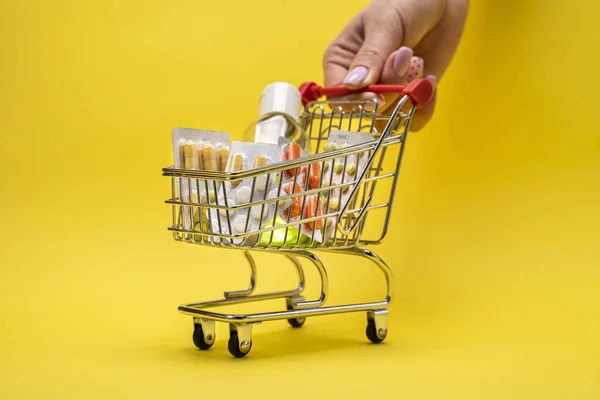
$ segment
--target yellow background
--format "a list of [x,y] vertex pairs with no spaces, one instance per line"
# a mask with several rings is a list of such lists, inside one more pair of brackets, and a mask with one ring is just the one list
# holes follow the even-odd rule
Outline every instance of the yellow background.
[[[233,396],[286,398],[501,399],[597,399],[600,395],[600,135],[598,129],[600,5],[599,1],[473,1],[464,37],[454,62],[441,84],[437,114],[427,129],[409,138],[393,220],[393,231],[377,251],[394,269],[397,285],[388,340],[381,347],[366,344],[364,314],[314,318],[300,330],[291,330],[284,321],[256,326],[253,350],[245,360],[233,360],[226,351],[226,325],[219,325],[217,344],[208,352],[196,351],[191,342],[192,320],[176,312],[178,303],[215,298],[248,284],[241,253],[206,249],[175,243],[167,231],[171,209],[162,203],[171,188],[159,169],[172,162],[170,131],[176,126],[222,129],[241,139],[241,130],[256,116],[259,91],[271,81],[321,80],[321,55],[327,44],[365,1],[232,1],[190,1],[0,2],[0,162],[1,168],[0,229],[0,398],[176,398]],[[369,265],[324,255],[331,274],[332,302],[381,298],[381,275]],[[272,265],[259,269],[259,283],[266,289],[293,285],[291,267]]]

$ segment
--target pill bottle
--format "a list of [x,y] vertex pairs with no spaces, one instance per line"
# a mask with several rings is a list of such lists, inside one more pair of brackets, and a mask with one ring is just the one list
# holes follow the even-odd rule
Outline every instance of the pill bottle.
[[249,125],[246,129],[244,134],[245,140],[263,143],[278,144],[278,139],[282,136],[292,142],[298,143],[307,153],[310,149],[310,143],[304,130],[299,123],[299,118],[301,107],[301,95],[298,89],[291,84],[283,82],[276,82],[267,86],[263,91],[260,98],[259,115],[258,120]]

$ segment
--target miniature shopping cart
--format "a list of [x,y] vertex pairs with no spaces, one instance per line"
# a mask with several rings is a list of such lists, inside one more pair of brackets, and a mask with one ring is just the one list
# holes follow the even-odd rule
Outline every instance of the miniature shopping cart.
[[[250,268],[250,286],[244,290],[225,292],[223,299],[180,305],[179,311],[194,318],[193,342],[201,350],[209,349],[215,343],[215,322],[228,323],[230,327],[229,350],[234,357],[244,357],[252,348],[252,324],[268,321],[287,319],[293,327],[300,328],[308,317],[351,312],[367,312],[366,335],[371,342],[380,343],[386,338],[388,331],[388,307],[393,297],[393,278],[391,269],[374,253],[364,247],[381,243],[387,233],[403,153],[411,120],[417,108],[422,107],[432,97],[432,84],[421,78],[407,85],[372,85],[362,90],[371,93],[393,93],[402,95],[391,114],[380,113],[377,99],[318,101],[323,96],[337,98],[351,91],[342,87],[323,88],[313,83],[304,84],[300,87],[305,107],[299,122],[310,139],[312,155],[239,172],[217,172],[177,169],[172,166],[163,169],[163,175],[171,177],[171,197],[165,202],[172,205],[172,224],[169,228],[177,241],[218,248],[243,250]],[[381,301],[344,305],[326,305],[328,297],[328,275],[324,266],[315,251],[325,251],[362,257],[372,261],[383,273],[387,286],[385,297]],[[364,167],[355,173],[353,178],[340,183],[324,182],[316,189],[308,189],[271,198],[254,194],[257,178],[266,176],[280,176],[286,171],[295,171],[294,182],[301,170],[319,164],[325,169],[325,164],[337,161],[347,168],[349,158],[362,156],[367,160]],[[293,222],[283,220],[278,224],[261,221],[259,229],[237,233],[213,222],[205,223],[200,219],[219,213],[249,213],[252,207],[278,206],[287,200],[300,198],[304,204],[308,196],[318,195],[326,204],[324,213],[310,218],[304,216]],[[252,255],[253,251],[266,251],[286,257],[298,273],[298,286],[294,289],[255,295],[257,268]],[[183,195],[185,185],[209,192],[212,187],[215,192],[227,182],[232,183],[252,179],[252,197],[249,204],[235,205],[225,197],[190,199]],[[246,314],[218,313],[210,310],[215,307],[278,298],[286,299],[286,310]],[[369,132],[374,136],[372,141],[333,150],[323,151],[331,131]],[[320,298],[306,300],[302,295],[305,283],[301,259],[314,264],[321,278]],[[317,226],[317,220],[325,221],[324,228],[334,226],[333,232],[319,241],[314,235],[298,235],[299,226],[306,224]],[[334,191],[344,191],[348,200],[333,210],[327,206]],[[192,224],[184,224],[185,214],[203,216]]]

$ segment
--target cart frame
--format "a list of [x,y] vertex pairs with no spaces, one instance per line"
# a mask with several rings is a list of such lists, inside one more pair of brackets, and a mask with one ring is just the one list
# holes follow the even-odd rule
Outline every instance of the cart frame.
[[[363,247],[381,243],[387,234],[403,154],[411,120],[416,110],[431,98],[432,90],[431,83],[426,80],[417,80],[406,86],[372,86],[365,89],[371,92],[389,93],[393,92],[404,93],[391,114],[378,114],[379,104],[375,99],[357,100],[309,101],[334,88],[323,89],[313,84],[304,84],[303,95],[307,103],[300,121],[310,140],[314,155],[235,173],[176,169],[172,166],[163,169],[163,175],[171,178],[172,194],[166,202],[172,206],[173,224],[168,228],[173,234],[175,240],[210,247],[242,250],[250,268],[250,283],[247,289],[224,292],[223,299],[179,305],[179,312],[194,317],[193,343],[203,351],[211,347],[216,339],[215,322],[228,323],[230,327],[229,350],[234,357],[243,357],[252,349],[252,325],[263,322],[287,319],[292,327],[301,327],[307,317],[353,312],[367,312],[367,338],[374,343],[381,343],[388,335],[388,307],[394,295],[394,284],[392,270],[378,255]],[[256,191],[257,177],[295,170],[294,185],[302,168],[311,169],[317,162],[323,167],[336,161],[343,163],[343,176],[347,176],[348,157],[368,157],[365,165],[353,179],[346,179],[337,185],[321,180],[320,188],[287,194],[281,192],[281,178],[277,199],[255,199],[253,194],[249,204],[234,206],[229,203],[226,195],[220,200],[192,199],[183,197],[185,184],[190,190],[207,193],[213,188],[216,194],[224,183],[252,179],[252,194]],[[383,273],[386,284],[385,297],[379,301],[341,305],[326,305],[329,293],[329,280],[325,266],[314,250],[362,257],[375,264]],[[208,230],[199,220],[198,225],[185,226],[183,215],[210,216],[210,210],[225,214],[247,212],[249,217],[251,207],[279,206],[283,201],[301,197],[303,209],[307,198],[311,194],[327,200],[324,214],[310,218],[303,216],[299,220],[291,221],[288,216],[286,223],[238,233],[210,222]],[[296,269],[298,276],[298,286],[292,289],[260,294],[255,294],[257,279],[257,265],[251,253],[255,251],[266,251],[286,257]],[[374,141],[340,149],[322,152],[329,133],[334,130],[359,131],[373,133]],[[211,312],[215,307],[275,299],[286,299],[286,310],[244,314]],[[314,232],[311,236],[290,241],[288,233],[307,223],[317,224],[318,219],[334,224],[332,235],[319,241]],[[302,295],[305,285],[304,271],[300,259],[314,264],[320,276],[321,288],[319,299],[306,300]],[[336,210],[329,209],[332,193],[341,195],[342,191],[350,192],[346,202]],[[277,244],[274,240],[274,231],[285,229],[284,239]],[[392,163],[384,163],[386,153],[396,153]],[[376,218],[369,215],[380,216],[372,228],[366,222]],[[381,133],[376,129],[386,124]],[[260,226],[264,225],[261,212]]]

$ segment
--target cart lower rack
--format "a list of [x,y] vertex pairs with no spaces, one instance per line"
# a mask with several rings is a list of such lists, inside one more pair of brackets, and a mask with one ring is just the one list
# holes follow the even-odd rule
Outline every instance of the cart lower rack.
[[[371,86],[364,89],[376,93],[399,93],[403,95],[391,114],[380,113],[377,100],[343,100],[315,101],[320,95],[345,94],[346,88],[321,88],[311,83],[300,87],[307,104],[300,121],[310,140],[313,155],[239,172],[219,172],[177,169],[172,166],[163,169],[163,175],[171,177],[172,195],[166,202],[172,206],[172,224],[169,228],[177,241],[217,248],[242,250],[250,266],[250,286],[244,290],[225,292],[223,299],[180,305],[179,311],[194,318],[193,342],[200,350],[208,350],[215,342],[215,322],[228,323],[230,327],[229,350],[234,357],[244,357],[252,349],[252,326],[257,323],[286,319],[292,327],[300,328],[308,317],[353,312],[367,312],[366,335],[372,343],[381,343],[388,334],[388,306],[392,300],[394,289],[392,271],[380,257],[364,247],[381,243],[387,233],[402,157],[411,120],[416,110],[431,98],[432,88],[428,80],[416,80],[405,86]],[[387,287],[385,296],[381,301],[341,305],[327,305],[329,283],[326,268],[316,255],[318,251],[356,256],[369,260],[383,272]],[[315,216],[301,215],[300,219],[281,221],[277,224],[261,219],[258,229],[235,233],[223,226],[203,219],[219,214],[250,213],[252,208],[279,207],[286,202],[301,202],[303,209],[309,196],[317,196],[324,205],[324,214]],[[298,286],[292,289],[255,295],[257,268],[252,253],[256,251],[267,251],[287,258],[298,273]],[[258,179],[293,172],[295,184],[302,170],[309,173],[311,168],[332,169],[334,165],[342,169],[341,173],[346,179],[337,183],[322,176],[317,188],[287,193],[281,190],[281,178],[276,197],[268,198],[257,194]],[[286,310],[249,314],[220,313],[212,311],[215,307],[280,298],[286,300]],[[197,196],[193,199],[185,195],[195,189],[199,193],[218,193],[220,187],[247,179],[252,181],[252,194],[249,204],[234,205],[222,189],[224,196]],[[372,141],[333,150],[325,148],[332,131],[365,132],[373,135]],[[321,292],[319,298],[307,301],[302,295],[305,284],[302,259],[315,265],[321,280]],[[297,234],[305,223],[315,228],[312,235]],[[365,163],[354,173],[348,170],[353,161],[362,159]],[[323,234],[317,238],[314,232],[319,225]],[[336,196],[345,201],[333,203]]]

